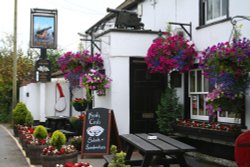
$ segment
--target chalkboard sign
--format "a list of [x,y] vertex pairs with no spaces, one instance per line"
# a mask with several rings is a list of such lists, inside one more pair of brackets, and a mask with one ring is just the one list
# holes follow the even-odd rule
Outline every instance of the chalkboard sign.
[[81,156],[88,155],[102,155],[107,154],[109,153],[110,145],[110,138],[111,118],[111,110],[103,108],[95,108],[87,111],[84,115],[84,120],[82,138]]

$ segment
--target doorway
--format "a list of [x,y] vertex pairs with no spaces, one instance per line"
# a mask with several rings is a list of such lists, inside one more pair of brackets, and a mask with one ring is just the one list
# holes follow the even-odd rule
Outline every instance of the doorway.
[[161,74],[151,74],[147,71],[147,67],[145,63],[144,58],[130,58],[130,133],[143,133],[158,132],[158,127],[156,121],[156,114],[155,112],[160,101],[161,94],[164,90],[164,86],[166,82],[166,78]]

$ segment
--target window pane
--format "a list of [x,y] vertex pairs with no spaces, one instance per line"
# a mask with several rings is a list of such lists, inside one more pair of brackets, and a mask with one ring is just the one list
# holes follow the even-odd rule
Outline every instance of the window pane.
[[197,115],[197,107],[198,109],[197,100],[197,96],[196,95],[192,95],[191,97],[191,101],[192,113],[193,115]]
[[220,4],[221,0],[213,0],[213,18],[216,18],[221,16],[221,13],[220,15],[221,12],[220,13],[221,10],[221,2]]
[[199,115],[207,115],[207,113],[205,107],[205,95],[199,95]]
[[235,112],[222,111],[219,113],[220,117],[233,118],[240,118],[240,114],[235,113]]
[[190,92],[196,92],[195,87],[195,71],[190,71]]
[[211,1],[207,1],[207,11],[206,12],[207,16],[207,20],[211,20],[213,17],[212,18],[213,10],[213,6]]
[[204,92],[209,92],[209,83],[208,78],[207,80],[204,76]]
[[227,7],[228,5],[227,4],[228,0],[222,0],[222,16],[227,15]]
[[201,92],[202,90],[202,74],[200,70],[198,71],[197,72],[197,92]]
[[206,19],[207,21],[218,18],[219,17],[227,15],[227,6],[228,0],[207,0],[205,4],[206,4],[206,13],[205,11]]

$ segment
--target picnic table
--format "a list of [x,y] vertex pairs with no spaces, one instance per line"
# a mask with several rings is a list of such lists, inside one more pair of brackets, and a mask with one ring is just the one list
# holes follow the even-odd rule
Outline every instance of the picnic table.
[[[182,167],[186,167],[187,165],[184,157],[184,153],[197,150],[193,147],[177,140],[168,136],[158,133],[148,133],[150,134],[142,133],[138,133],[136,134],[127,134],[121,135],[121,139],[122,139],[126,147],[126,154],[127,152],[125,159],[126,164],[128,164],[132,166],[138,166],[146,167],[152,165],[160,165],[169,166],[169,164],[178,164]],[[139,161],[137,160],[131,160],[132,153],[136,150],[137,150],[142,154],[143,158],[143,159]]]
[[51,128],[52,132],[56,130],[62,129],[66,129],[67,124],[69,124],[69,117],[65,116],[47,116],[46,119],[47,119],[46,122],[46,127]]

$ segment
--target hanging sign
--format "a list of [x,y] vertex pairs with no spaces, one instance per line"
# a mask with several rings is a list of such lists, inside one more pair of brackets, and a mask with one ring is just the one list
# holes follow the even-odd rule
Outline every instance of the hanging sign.
[[35,73],[36,81],[39,82],[50,82],[51,80],[51,64],[49,60],[43,59],[38,59],[40,60],[36,61],[35,68]]
[[30,47],[33,48],[39,48],[52,49],[56,49],[57,47],[57,10],[40,9],[34,8],[35,9],[31,9],[31,15],[30,28]]

